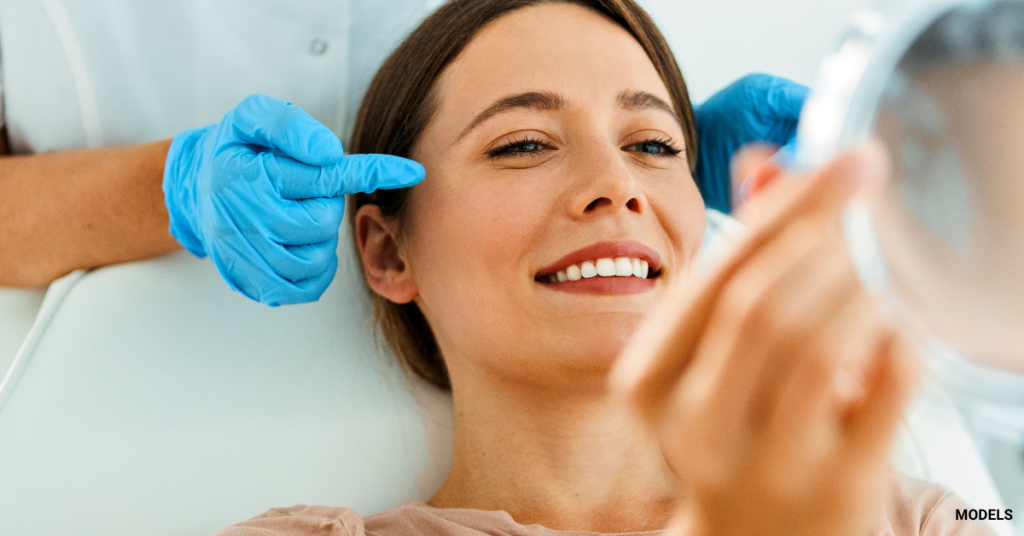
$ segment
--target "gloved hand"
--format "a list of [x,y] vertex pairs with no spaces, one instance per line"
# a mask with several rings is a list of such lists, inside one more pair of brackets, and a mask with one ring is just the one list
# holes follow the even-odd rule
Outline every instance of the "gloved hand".
[[785,146],[795,139],[798,117],[810,89],[785,79],[763,74],[754,74],[743,77],[717,93],[695,108],[699,152],[697,162],[696,179],[707,206],[728,214],[731,207],[730,174],[730,161],[735,152],[744,145],[754,142]]
[[331,283],[338,265],[336,250],[344,206],[344,194],[410,186],[423,180],[425,171],[417,162],[389,155],[344,155],[341,142],[336,135],[297,106],[257,94],[246,98],[217,124],[183,132],[173,139],[166,161],[163,184],[171,232],[186,249],[200,257],[208,255],[230,287],[253,299],[272,306],[316,301]]

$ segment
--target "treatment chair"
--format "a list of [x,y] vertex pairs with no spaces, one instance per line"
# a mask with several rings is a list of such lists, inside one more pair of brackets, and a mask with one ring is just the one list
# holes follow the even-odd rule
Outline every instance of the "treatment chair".
[[313,503],[351,506],[367,514],[404,500],[428,497],[440,484],[451,461],[451,413],[449,396],[404,377],[398,365],[373,347],[367,301],[350,255],[343,258],[337,279],[319,303],[270,309],[229,290],[211,263],[182,252],[162,258],[70,275],[52,285],[37,319],[0,392],[0,535],[203,535],[276,506]]
[[[0,388],[0,536],[69,535],[202,535],[273,508],[312,503],[352,507],[366,515],[409,499],[426,499],[439,487],[452,460],[450,396],[405,376],[385,349],[375,347],[363,283],[346,237],[342,236],[338,276],[320,302],[270,309],[229,290],[211,263],[182,252],[157,259],[73,274],[51,285],[37,319]],[[941,394],[926,390],[908,413],[897,458],[904,472],[948,486],[977,507],[991,508],[999,498],[952,405],[943,406]],[[735,224],[725,217],[709,212],[708,257],[735,234]]]

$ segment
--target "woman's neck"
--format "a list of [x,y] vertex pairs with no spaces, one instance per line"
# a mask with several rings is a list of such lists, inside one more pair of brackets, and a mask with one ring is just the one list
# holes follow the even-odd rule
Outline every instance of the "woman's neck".
[[641,427],[621,403],[608,397],[602,386],[589,390],[539,388],[520,385],[482,374],[455,386],[455,454],[453,468],[442,487],[429,503],[437,507],[507,511],[520,524],[538,524],[552,529],[603,532],[630,532],[664,528],[678,506],[679,491],[675,479],[665,464],[655,437]]

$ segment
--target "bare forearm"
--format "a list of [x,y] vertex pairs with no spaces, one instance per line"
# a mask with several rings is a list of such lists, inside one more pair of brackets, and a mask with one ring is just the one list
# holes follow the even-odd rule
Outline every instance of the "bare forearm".
[[0,158],[0,286],[23,287],[42,285],[74,270],[136,260],[167,253],[180,247],[168,230],[168,217],[162,189],[163,170],[170,140],[119,148],[105,148]]

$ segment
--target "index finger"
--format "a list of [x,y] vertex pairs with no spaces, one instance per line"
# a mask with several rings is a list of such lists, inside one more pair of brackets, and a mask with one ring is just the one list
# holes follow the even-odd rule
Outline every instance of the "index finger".
[[264,159],[269,176],[283,198],[292,199],[330,198],[359,192],[368,193],[380,188],[397,188],[408,187],[421,182],[425,175],[423,167],[414,161],[389,155],[351,155],[343,157],[337,164],[326,166],[311,166],[286,157],[267,154]]
[[333,177],[336,185],[340,186],[335,195],[373,192],[378,189],[392,189],[410,187],[422,181],[426,175],[422,165],[412,160],[392,155],[378,154],[358,154],[344,157],[338,164],[325,168],[327,175]]
[[269,149],[275,149],[298,161],[315,166],[322,166],[336,163],[343,155],[343,150],[340,140],[332,131],[311,116],[300,107],[263,95],[253,95],[246,98],[230,112],[230,134],[243,141]]
[[704,334],[706,324],[721,293],[736,273],[763,248],[767,247],[796,218],[818,218],[826,225],[829,217],[838,217],[846,203],[868,178],[885,174],[885,156],[877,145],[843,154],[826,168],[804,180],[787,199],[782,199],[761,213],[760,221],[728,260],[719,266],[709,279],[699,286],[688,285],[678,288],[653,310],[617,363],[611,377],[613,388],[626,396],[645,416],[652,417],[685,371],[691,356]]

